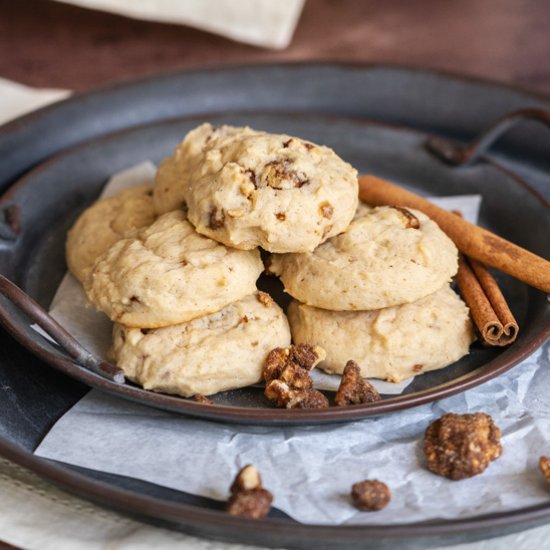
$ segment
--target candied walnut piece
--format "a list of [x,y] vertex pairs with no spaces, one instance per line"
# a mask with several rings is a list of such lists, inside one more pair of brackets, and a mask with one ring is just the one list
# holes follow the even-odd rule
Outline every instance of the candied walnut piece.
[[346,363],[338,390],[335,397],[335,404],[338,406],[346,406],[356,404],[369,403],[381,400],[381,397],[377,390],[368,382],[361,377],[360,368],[354,361],[351,360]]
[[287,384],[293,389],[298,390],[310,389],[313,385],[313,382],[307,370],[300,367],[291,361],[283,369],[277,379]]
[[539,459],[539,467],[542,473],[548,482],[550,482],[550,457],[545,456],[541,456]]
[[301,389],[295,389],[291,387],[283,381],[276,379],[268,383],[265,390],[266,397],[274,402],[276,406],[280,407],[309,409],[314,408],[327,408],[329,405],[328,399],[319,391],[311,388]]
[[228,502],[227,508],[227,512],[231,515],[256,519],[264,517],[269,513],[273,499],[272,493],[265,489],[261,488],[249,491],[243,491],[231,496]]
[[406,228],[412,228],[417,229],[420,227],[420,223],[417,217],[413,214],[407,209],[402,207],[396,206],[392,206],[392,208],[398,211],[403,215],[404,222]]
[[231,495],[243,491],[256,489],[262,487],[261,477],[257,469],[252,465],[248,464],[239,471],[230,488]]
[[305,344],[300,344],[290,346],[290,360],[294,362],[301,367],[309,371],[313,369],[317,364],[326,358],[326,353],[324,349],[318,346],[313,346],[309,344]]
[[264,395],[270,400],[274,402],[277,407],[286,407],[286,403],[289,402],[293,395],[293,392],[289,386],[285,383],[279,380],[275,379],[266,384]]
[[351,495],[354,506],[362,511],[377,511],[385,508],[391,499],[391,492],[386,484],[377,480],[363,480],[352,485]]
[[[312,370],[316,365],[326,357],[326,352],[320,347],[307,344],[299,344],[284,348],[274,348],[268,355],[265,362],[263,371],[265,381],[268,382],[275,379],[282,379],[292,387],[299,388],[305,387],[301,381],[305,376],[309,376],[308,371]],[[291,382],[294,377],[298,380],[296,386]]]
[[325,201],[320,204],[319,205],[319,210],[322,216],[328,219],[331,219],[334,211],[333,207],[329,202]]
[[264,380],[267,382],[279,378],[289,359],[290,353],[290,348],[281,348],[277,347],[270,351],[266,358],[263,369]]
[[214,230],[220,229],[224,225],[225,219],[225,215],[223,209],[217,210],[219,209],[215,208],[210,212],[209,223],[209,227]]
[[309,371],[320,361],[326,357],[326,353],[322,348],[305,344],[299,344],[284,348],[275,348],[268,354],[264,366],[263,373],[266,384],[265,395],[279,407],[294,408],[321,408],[328,407],[328,400],[322,393],[313,389],[313,383]]
[[317,390],[312,388],[299,391],[294,391],[291,399],[286,404],[286,408],[310,409],[317,408],[329,408],[329,402],[327,398],[324,394]]
[[196,402],[209,405],[213,405],[215,403],[214,402],[205,396],[201,394],[195,394],[192,399]]
[[480,474],[486,469],[490,462],[498,458],[502,452],[502,447],[500,443],[500,431],[490,416],[484,413],[466,414],[461,414],[448,413],[431,424],[426,430],[424,442],[424,450],[427,460],[428,468],[435,473],[453,480],[458,480],[471,477]]
[[228,501],[227,508],[228,513],[232,515],[257,519],[266,516],[270,510],[273,498],[272,494],[267,490],[263,488],[260,475],[256,468],[251,465],[246,465],[238,473],[230,488],[231,495]]

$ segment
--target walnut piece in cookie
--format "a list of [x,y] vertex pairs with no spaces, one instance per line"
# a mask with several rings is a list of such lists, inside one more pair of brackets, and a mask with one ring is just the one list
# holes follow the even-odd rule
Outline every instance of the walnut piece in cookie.
[[545,456],[541,456],[539,459],[539,468],[546,479],[550,484],[550,457]]
[[273,500],[273,496],[269,491],[262,487],[262,483],[260,475],[257,469],[251,465],[245,465],[239,472],[235,478],[230,488],[231,495],[228,501],[227,508],[227,512],[231,515],[256,519],[266,516],[269,512]]
[[428,468],[434,473],[453,480],[465,479],[482,473],[492,461],[498,458],[502,453],[502,447],[500,443],[500,431],[490,416],[484,413],[462,414],[447,413],[428,427],[425,434],[424,447]]
[[215,403],[203,394],[195,394],[192,399],[196,402],[209,405],[213,405]]
[[391,499],[391,494],[390,490],[386,484],[377,480],[365,480],[354,484],[353,483],[351,494],[354,506],[360,510],[365,511],[377,511],[385,508]]
[[260,303],[266,307],[271,307],[271,306],[274,302],[273,298],[267,293],[262,291],[258,291],[256,295],[257,298]]
[[397,206],[392,206],[392,208],[399,211],[403,215],[405,227],[409,228],[420,229],[420,222],[418,218],[409,210],[405,208]]
[[381,397],[377,390],[367,381],[362,378],[359,366],[351,360],[346,363],[338,390],[335,397],[335,404],[338,406],[345,406],[357,404],[369,403],[381,400]]

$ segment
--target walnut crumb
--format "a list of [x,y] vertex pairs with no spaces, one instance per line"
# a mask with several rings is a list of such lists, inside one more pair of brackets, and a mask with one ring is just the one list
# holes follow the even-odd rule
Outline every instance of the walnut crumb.
[[266,516],[269,512],[273,500],[273,496],[269,491],[262,487],[261,476],[255,467],[251,465],[246,465],[238,473],[230,488],[231,495],[227,504],[227,512],[231,515],[256,519]]
[[262,291],[258,291],[256,295],[257,298],[260,303],[266,307],[270,307],[272,306],[274,302],[273,300],[269,294]]
[[295,389],[291,387],[285,382],[276,378],[266,385],[265,394],[277,407],[309,409],[314,408],[325,408],[329,407],[328,399],[321,392],[310,387],[305,389]]
[[274,189],[281,190],[299,188],[310,182],[307,176],[304,172],[293,169],[293,160],[284,158],[286,159],[275,160],[265,164],[263,172],[263,179],[266,185]]
[[420,225],[418,218],[407,209],[402,207],[396,206],[391,206],[393,208],[401,213],[405,224],[405,228],[410,228],[419,229]]
[[245,466],[239,471],[230,488],[231,495],[238,492],[260,488],[262,485],[261,477],[258,471],[254,466],[249,464]]
[[218,210],[215,206],[210,213],[209,222],[209,227],[214,230],[220,229],[224,225],[225,219],[225,215],[223,209]]
[[353,503],[355,507],[362,511],[377,511],[385,508],[391,499],[391,492],[386,484],[377,480],[365,480],[354,484],[353,483],[351,494]]
[[310,389],[299,391],[295,391],[293,395],[286,404],[286,408],[309,409],[329,408],[329,402],[326,396],[318,390],[311,388]]
[[344,406],[375,402],[381,400],[381,397],[377,390],[367,381],[362,378],[359,366],[351,360],[346,363],[340,384],[335,397],[335,404],[338,406]]
[[264,364],[263,372],[266,382],[283,377],[285,369],[295,372],[299,369],[306,371],[310,371],[321,361],[325,359],[326,353],[323,349],[317,346],[312,346],[308,344],[292,345],[287,348],[274,348],[268,355]]
[[465,479],[480,474],[486,469],[490,462],[497,459],[502,453],[502,447],[500,443],[500,430],[493,422],[492,418],[485,413],[461,414],[448,413],[431,424],[426,430],[424,442],[424,450],[427,460],[427,466],[434,473],[453,480]]
[[550,457],[545,456],[541,456],[539,459],[539,467],[542,473],[548,482],[550,483]]
[[214,402],[205,396],[201,394],[195,394],[192,399],[196,402],[209,405],[213,405],[215,403]]
[[264,364],[263,373],[266,384],[265,395],[279,407],[294,408],[323,408],[328,407],[328,399],[320,392],[313,389],[313,383],[309,371],[327,356],[325,352],[321,347],[306,344],[299,344],[284,348],[275,348],[268,355]]
[[319,210],[322,216],[327,219],[331,219],[334,211],[333,207],[329,202],[325,201],[319,204]]

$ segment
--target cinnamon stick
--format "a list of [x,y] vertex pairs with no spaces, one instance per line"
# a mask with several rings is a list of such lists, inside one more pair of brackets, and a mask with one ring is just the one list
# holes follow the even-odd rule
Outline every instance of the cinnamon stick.
[[359,198],[372,206],[389,205],[414,208],[423,212],[436,222],[439,226],[454,242],[460,251],[469,257],[479,261],[486,265],[496,268],[546,293],[550,293],[550,262],[518,246],[491,232],[473,224],[431,203],[427,200],[394,184],[373,176],[360,176],[359,181]]
[[483,343],[492,346],[505,346],[514,342],[517,337],[519,327],[505,300],[495,279],[483,265],[460,254],[458,271],[456,276],[456,280],[462,295],[470,310],[472,318],[480,333]]

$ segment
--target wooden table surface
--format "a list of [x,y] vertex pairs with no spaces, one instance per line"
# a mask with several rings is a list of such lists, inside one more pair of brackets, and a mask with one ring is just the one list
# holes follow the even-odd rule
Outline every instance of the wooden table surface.
[[[241,44],[187,27],[138,21],[109,14],[86,10],[46,0],[0,0],[0,76],[34,86],[85,90],[111,81],[131,78],[168,70],[247,62],[270,62],[280,60],[349,60],[433,68],[517,85],[550,94],[550,3],[546,0],[426,0],[415,2],[408,0],[307,0],[291,46],[283,51],[265,50]],[[0,542],[0,549],[7,550],[13,547]]]
[[47,0],[0,0],[0,75],[35,86],[49,86],[83,90],[108,82],[172,69],[247,62],[267,62],[277,60],[348,60],[416,66],[447,70],[519,85],[550,94],[550,3],[546,0],[387,0],[307,0],[292,45],[286,51],[270,51],[236,43],[220,37],[185,27],[131,20],[114,15],[86,10]]

